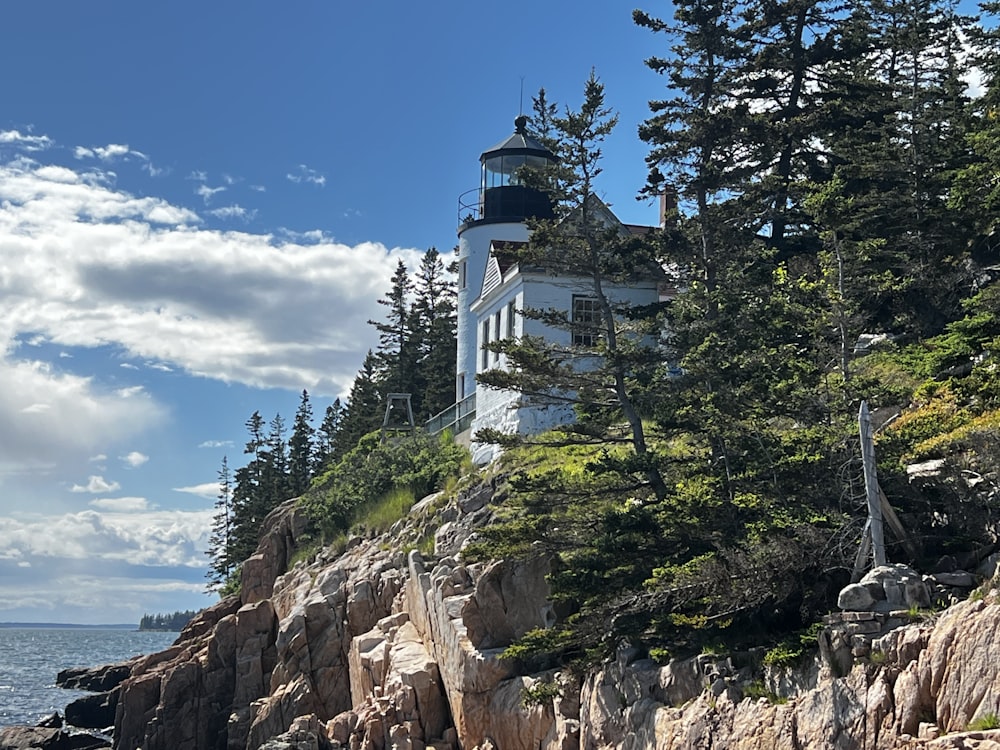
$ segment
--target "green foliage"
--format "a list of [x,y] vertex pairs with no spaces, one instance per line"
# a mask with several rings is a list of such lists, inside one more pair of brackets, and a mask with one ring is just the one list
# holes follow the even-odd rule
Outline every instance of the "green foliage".
[[323,546],[320,540],[314,538],[309,534],[302,534],[296,541],[296,548],[288,564],[289,570],[297,564],[301,562],[308,564],[312,561]]
[[984,731],[1000,729],[1000,716],[994,712],[990,712],[971,721],[968,726],[968,731]]
[[942,388],[926,402],[903,413],[876,436],[877,453],[881,463],[899,468],[916,458],[916,446],[950,432],[968,423],[972,417],[968,410],[958,404],[951,389]]
[[404,518],[415,501],[414,492],[410,487],[394,487],[372,505],[360,507],[354,521],[354,525],[368,531],[379,533],[386,531],[397,521]]
[[542,706],[551,705],[554,699],[562,695],[561,686],[554,680],[539,680],[530,687],[523,688],[521,692],[521,705],[525,708],[530,708],[534,706]]
[[419,432],[412,437],[382,442],[378,433],[368,434],[334,466],[318,478],[302,500],[307,512],[329,540],[347,530],[355,522],[364,523],[371,528],[382,530],[404,515],[416,497],[421,497],[441,487],[449,477],[457,474],[468,465],[468,454],[464,449],[445,439],[429,436]]
[[769,703],[773,705],[781,705],[787,703],[788,699],[780,696],[769,690],[761,680],[757,680],[747,685],[743,686],[743,693],[745,697],[755,701],[763,698]]
[[786,639],[765,653],[763,660],[764,665],[775,667],[792,667],[800,663],[803,658],[816,651],[818,634],[822,628],[822,623],[818,622],[808,628]]

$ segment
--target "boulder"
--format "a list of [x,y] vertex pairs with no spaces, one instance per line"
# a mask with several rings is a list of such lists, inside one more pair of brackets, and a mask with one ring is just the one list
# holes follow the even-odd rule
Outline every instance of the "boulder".
[[63,729],[36,727],[13,726],[0,729],[0,750],[99,750],[112,747],[105,739],[87,734],[72,734]]
[[115,690],[84,696],[68,704],[65,709],[65,718],[67,723],[76,727],[91,729],[101,729],[113,726],[115,719],[115,711],[117,706],[119,691]]
[[132,659],[124,662],[88,668],[71,668],[60,671],[57,675],[56,685],[62,688],[83,690],[95,692],[106,692],[115,688],[130,675],[132,667],[138,659]]
[[839,593],[837,605],[840,609],[850,611],[869,611],[875,606],[875,600],[868,588],[860,583],[853,583],[843,588]]
[[63,724],[63,717],[57,712],[53,712],[53,713],[42,718],[35,726],[47,728],[62,728]]

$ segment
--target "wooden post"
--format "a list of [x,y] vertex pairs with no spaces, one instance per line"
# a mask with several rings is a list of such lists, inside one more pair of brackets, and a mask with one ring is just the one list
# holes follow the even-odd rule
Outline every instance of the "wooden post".
[[859,413],[859,428],[866,494],[869,514],[869,525],[875,566],[883,566],[887,564],[884,539],[882,516],[875,462],[873,439],[870,414],[866,401],[862,401]]

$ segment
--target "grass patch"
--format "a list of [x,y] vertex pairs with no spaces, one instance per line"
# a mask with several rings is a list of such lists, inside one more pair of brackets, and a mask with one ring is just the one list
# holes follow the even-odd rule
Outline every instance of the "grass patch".
[[309,535],[305,534],[298,540],[298,544],[289,562],[288,567],[290,569],[294,568],[297,563],[302,562],[308,564],[312,562],[323,546],[321,541],[313,538]]
[[356,513],[352,526],[353,530],[367,530],[379,533],[385,532],[395,523],[405,517],[415,501],[415,495],[412,489],[408,487],[398,487],[391,490],[372,505],[359,508]]
[[968,731],[986,731],[1000,728],[1000,716],[993,712],[990,712],[970,722],[968,726]]
[[756,680],[743,688],[744,696],[753,700],[766,699],[771,705],[781,705],[787,703],[788,699],[777,695],[777,694],[767,689],[762,680]]

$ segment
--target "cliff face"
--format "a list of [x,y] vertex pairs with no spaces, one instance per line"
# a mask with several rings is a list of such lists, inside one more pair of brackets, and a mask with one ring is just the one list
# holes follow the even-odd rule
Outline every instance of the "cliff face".
[[[295,541],[305,532],[305,520],[292,503],[271,514],[258,553],[245,564],[242,597],[223,600],[192,621],[172,648],[138,662],[121,688],[115,723],[115,749],[200,750],[279,748],[569,750],[664,748],[762,749],[1000,748],[1000,731],[964,732],[972,720],[1000,716],[1000,606],[988,598],[956,605],[933,621],[896,629],[871,643],[871,657],[857,660],[831,640],[813,665],[796,673],[769,673],[765,686],[772,699],[743,697],[747,674],[728,660],[695,659],[660,666],[628,648],[602,670],[580,678],[562,674],[524,675],[498,656],[506,645],[531,628],[550,626],[556,620],[548,601],[546,560],[465,565],[456,556],[464,540],[490,515],[491,490],[481,486],[444,505],[438,497],[427,498],[385,536],[352,539],[343,555],[323,551],[314,562],[288,568]],[[436,562],[425,561],[417,550],[403,551],[434,527]]]

